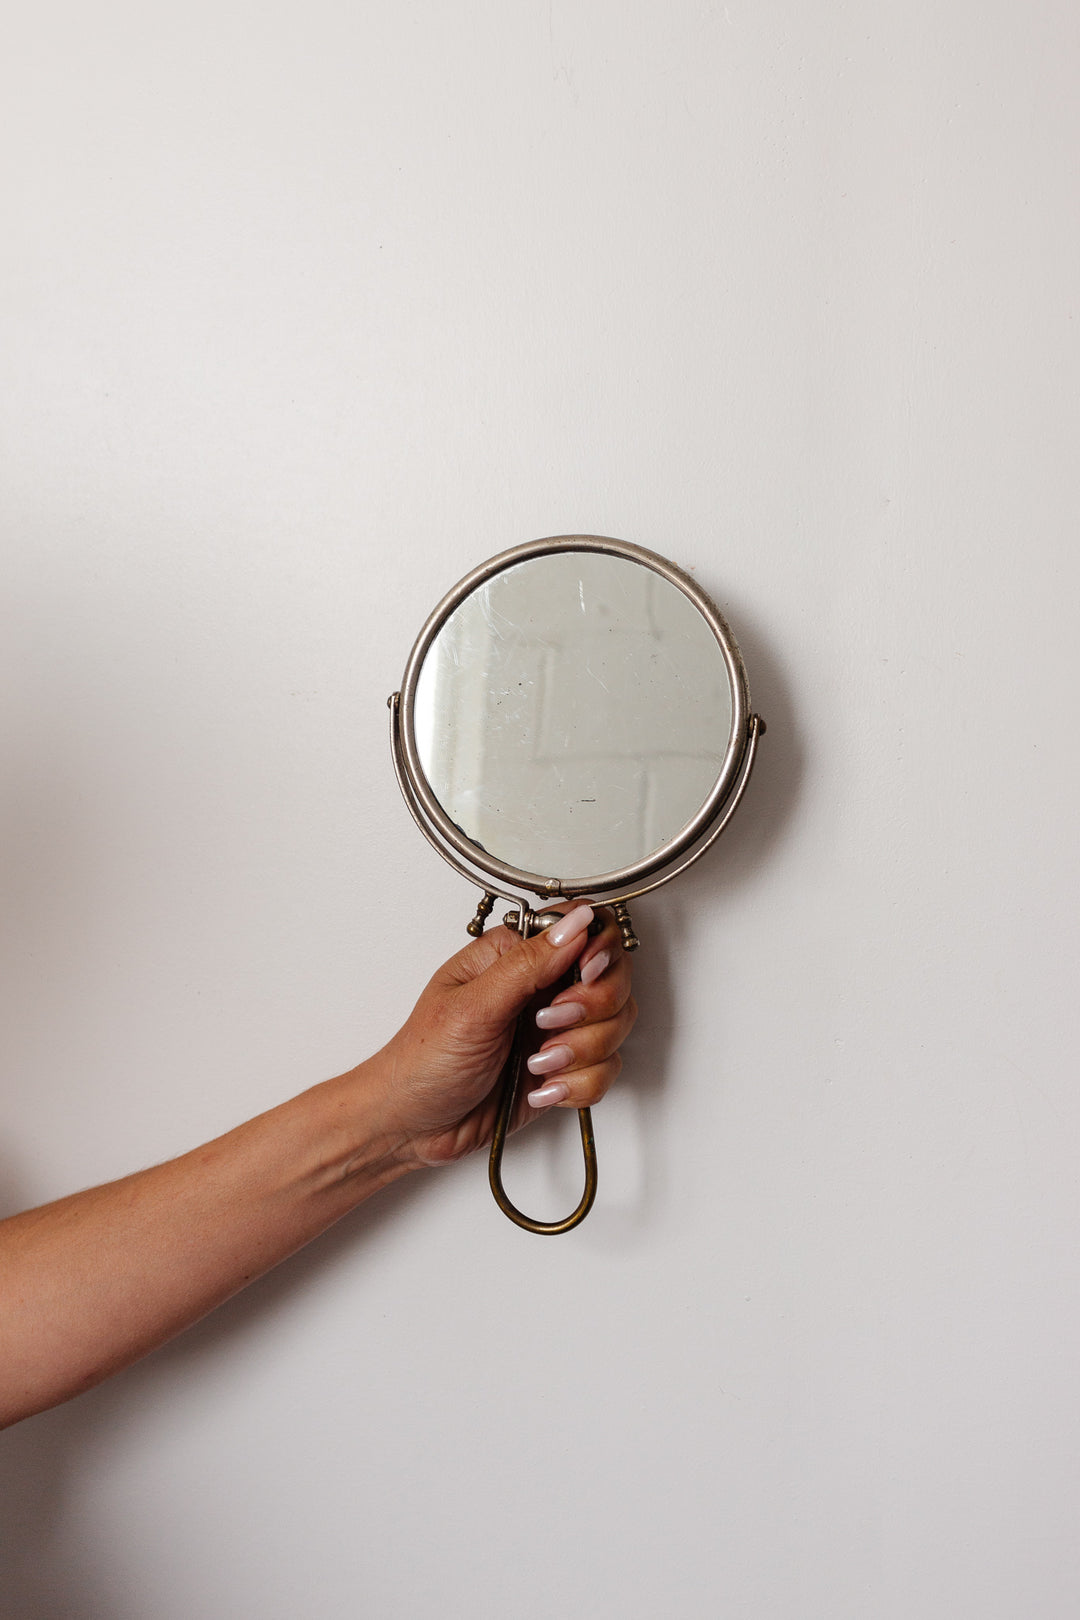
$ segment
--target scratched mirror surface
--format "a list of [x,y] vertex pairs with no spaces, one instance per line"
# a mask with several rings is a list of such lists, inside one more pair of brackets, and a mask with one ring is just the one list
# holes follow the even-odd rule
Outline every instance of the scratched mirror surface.
[[640,862],[678,835],[698,813],[716,783],[731,739],[734,703],[728,670],[720,645],[700,611],[680,589],[652,569],[626,558],[583,550],[531,558],[493,575],[462,601],[435,636],[418,675],[414,711],[415,741],[422,769],[437,800],[466,837],[506,864],[554,878],[588,877]]

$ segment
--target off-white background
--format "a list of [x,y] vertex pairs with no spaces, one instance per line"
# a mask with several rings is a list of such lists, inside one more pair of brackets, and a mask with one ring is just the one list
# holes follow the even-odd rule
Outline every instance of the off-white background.
[[[7,15],[3,64],[3,908],[2,1196],[9,1211],[174,1154],[368,1053],[397,1025],[430,968],[458,945],[475,897],[421,844],[391,781],[383,707],[421,620],[444,589],[490,552],[544,533],[589,530],[645,543],[694,569],[735,625],[769,732],[749,801],[707,868],[639,909],[641,1016],[621,1089],[597,1113],[603,1191],[585,1227],[554,1243],[523,1235],[495,1213],[480,1162],[393,1190],[170,1348],[80,1401],[10,1431],[0,1443],[4,1620],[559,1620],[570,1613],[623,1620],[1071,1620],[1080,1604],[1075,809],[1078,23],[1071,4],[551,0],[546,3],[50,5]],[[518,1192],[556,1210],[574,1193],[574,1156],[540,1139],[518,1164]]]

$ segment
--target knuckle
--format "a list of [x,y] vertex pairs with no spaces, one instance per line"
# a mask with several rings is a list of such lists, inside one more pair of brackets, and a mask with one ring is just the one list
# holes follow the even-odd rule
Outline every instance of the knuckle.
[[575,1088],[572,1100],[574,1106],[583,1107],[591,1106],[600,1101],[618,1076],[623,1065],[617,1051],[601,1063],[595,1064],[587,1070]]
[[602,1020],[613,1017],[620,1011],[624,998],[619,984],[605,975],[589,990],[594,990],[592,1002],[593,1019]]
[[520,942],[509,950],[501,959],[501,966],[510,979],[531,994],[536,984],[539,959],[532,940]]

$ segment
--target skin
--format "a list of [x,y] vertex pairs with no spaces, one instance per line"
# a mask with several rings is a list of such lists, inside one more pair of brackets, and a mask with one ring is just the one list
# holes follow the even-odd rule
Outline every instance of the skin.
[[[497,1107],[497,1083],[519,1013],[546,1006],[583,1009],[576,1024],[536,1034],[541,1055],[565,1048],[569,1062],[530,1081],[534,1105],[519,1097],[516,1126],[541,1112],[552,1085],[566,1087],[556,1106],[573,1109],[598,1103],[622,1067],[618,1049],[636,1019],[628,962],[611,917],[598,912],[603,930],[593,937],[582,931],[555,945],[552,930],[523,942],[504,928],[495,928],[454,956],[433,976],[403,1028],[373,1057],[175,1160],[0,1221],[0,1427],[67,1400],[155,1349],[291,1254],[383,1187],[416,1170],[452,1163],[490,1141]],[[577,962],[586,981],[598,972],[604,952],[609,960],[592,981],[550,992]]]

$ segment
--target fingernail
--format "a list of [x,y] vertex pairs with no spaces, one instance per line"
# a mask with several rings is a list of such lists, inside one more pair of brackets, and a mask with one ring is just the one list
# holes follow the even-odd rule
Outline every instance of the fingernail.
[[580,972],[580,982],[584,985],[589,985],[601,976],[612,960],[611,953],[605,950],[598,953],[582,965]]
[[573,1061],[573,1050],[567,1045],[557,1045],[542,1050],[529,1058],[527,1064],[528,1069],[531,1073],[541,1075],[556,1072],[567,1067]]
[[593,917],[593,909],[587,905],[579,905],[564,916],[547,930],[545,936],[554,948],[561,947],[586,930]]
[[586,1015],[586,1008],[578,1002],[566,1002],[539,1009],[534,1020],[538,1028],[548,1030],[567,1028],[583,1021]]
[[564,1101],[569,1096],[569,1087],[563,1082],[550,1082],[527,1094],[527,1102],[531,1107],[539,1109]]

